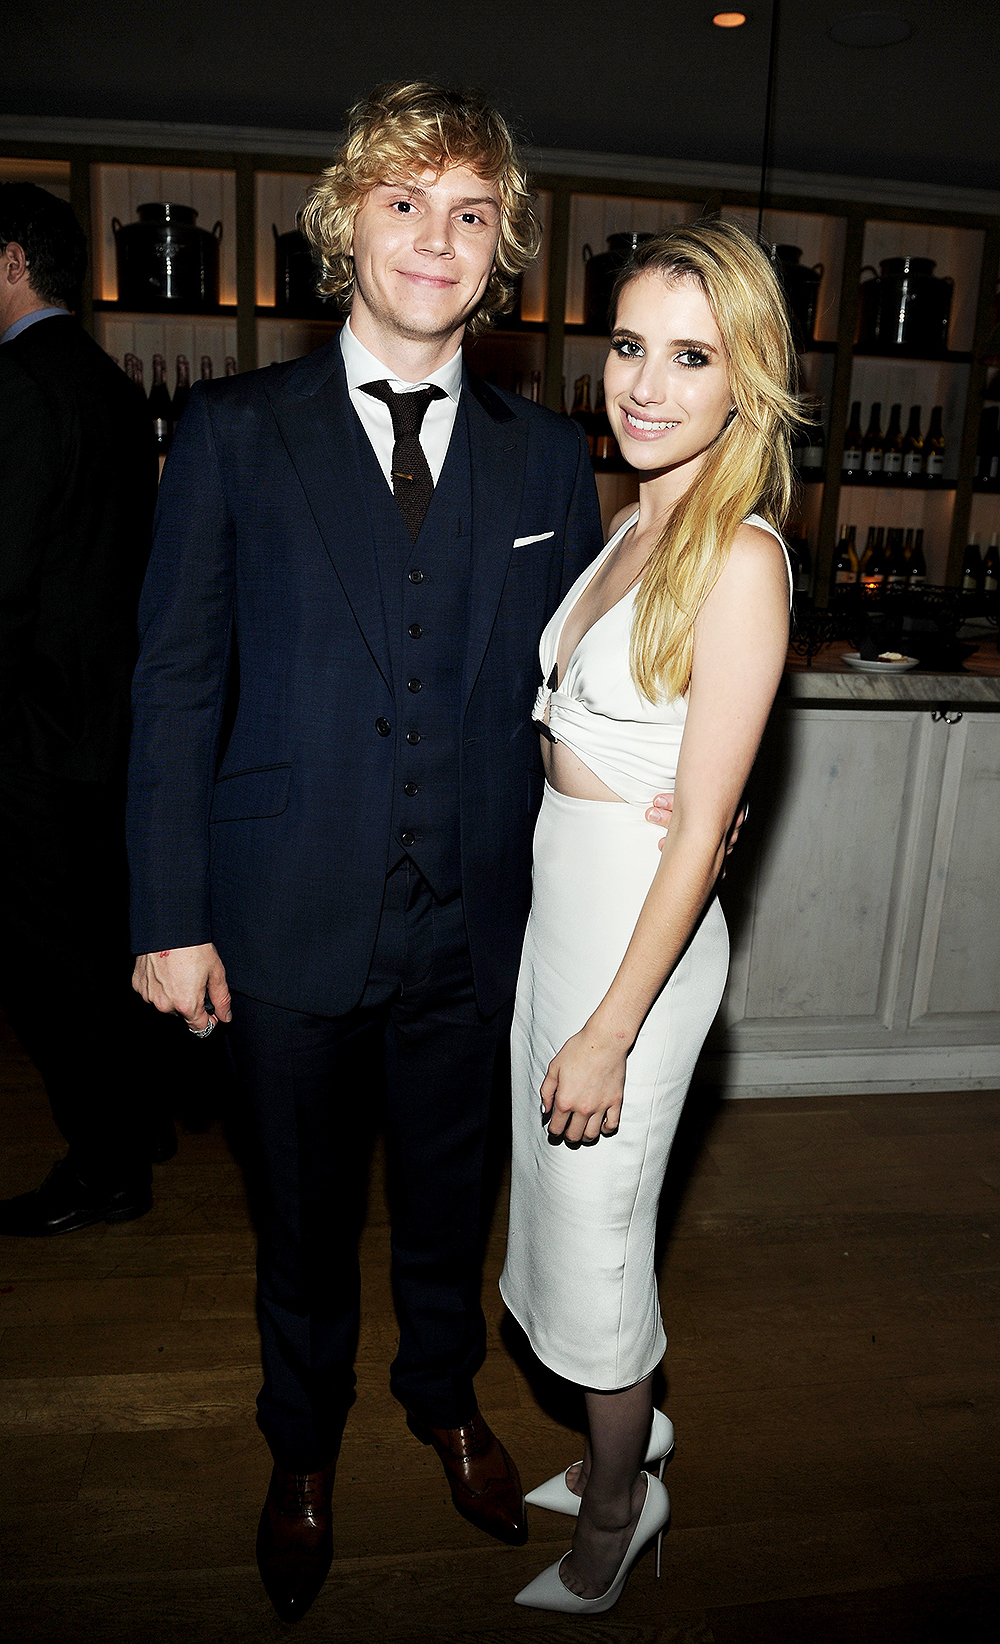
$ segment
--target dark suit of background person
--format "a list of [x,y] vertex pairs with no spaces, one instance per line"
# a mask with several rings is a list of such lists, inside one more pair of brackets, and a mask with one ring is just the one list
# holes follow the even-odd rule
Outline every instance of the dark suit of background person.
[[[477,1411],[472,1378],[485,1352],[478,1251],[483,1148],[494,1051],[514,985],[529,902],[531,835],[544,781],[531,722],[540,628],[603,539],[587,445],[575,423],[483,383],[466,368],[448,454],[419,535],[412,541],[349,397],[339,339],[304,359],[195,389],[168,458],[141,612],[142,650],[135,681],[130,816],[134,948],[138,953],[215,942],[233,992],[231,1034],[265,1165],[259,1207],[259,1311],[265,1372],[258,1417],[278,1466],[300,1476],[332,1465],[353,1391],[360,1288],[352,1207],[365,1166],[349,1143],[355,1113],[376,1101],[383,1053],[387,1066],[386,1126],[393,1222],[393,1274],[400,1338],[390,1384],[411,1415],[431,1428],[460,1429]],[[345,1084],[345,1056],[363,1045],[370,1071]]]
[[68,205],[33,185],[2,185],[0,191],[1,290],[0,300],[0,578],[0,995],[9,1019],[44,1078],[55,1120],[70,1148],[40,1190],[0,1204],[0,1233],[53,1234],[100,1220],[124,1220],[143,1213],[151,1204],[148,1140],[132,1035],[138,1024],[129,981],[124,805],[129,683],[136,650],[135,613],[148,552],[156,486],[156,461],[144,397],[66,310],[83,278],[85,240]]

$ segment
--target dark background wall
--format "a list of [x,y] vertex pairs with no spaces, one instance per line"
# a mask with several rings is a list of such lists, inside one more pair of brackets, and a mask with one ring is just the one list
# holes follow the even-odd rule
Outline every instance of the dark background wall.
[[[696,0],[502,0],[499,5],[443,0],[172,0],[159,8],[126,0],[13,0],[6,12],[2,52],[3,108],[9,114],[200,122],[336,131],[344,107],[380,79],[419,75],[484,86],[515,119],[525,141],[537,146],[744,164],[759,161],[771,0],[751,2],[748,26],[725,32],[710,25],[715,6]],[[999,3],[986,0],[781,0],[773,164],[785,168],[993,189],[1000,186]],[[866,11],[906,18],[915,32],[902,43],[865,50],[833,42],[825,32],[836,19]]]

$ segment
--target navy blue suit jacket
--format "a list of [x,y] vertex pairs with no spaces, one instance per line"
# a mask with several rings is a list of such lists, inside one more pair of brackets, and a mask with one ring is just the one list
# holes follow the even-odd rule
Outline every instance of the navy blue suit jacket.
[[[400,731],[373,539],[360,483],[355,440],[364,437],[348,397],[341,352],[335,341],[305,359],[195,388],[164,471],[153,549],[140,610],[141,654],[134,685],[129,821],[134,950],[143,952],[215,941],[233,988],[279,1006],[322,1015],[343,1015],[360,999],[373,950],[389,853],[395,739]],[[577,424],[465,373],[472,470],[472,558],[467,628],[454,639],[463,652],[459,793],[463,891],[478,1001],[491,1014],[512,994],[530,895],[530,839],[544,779],[530,713],[538,681],[537,638],[565,590],[602,545],[600,517],[587,447]]]

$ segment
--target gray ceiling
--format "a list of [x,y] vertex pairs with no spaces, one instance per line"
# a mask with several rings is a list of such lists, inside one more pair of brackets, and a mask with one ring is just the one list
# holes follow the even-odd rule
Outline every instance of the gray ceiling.
[[[345,106],[382,78],[425,76],[486,87],[533,146],[746,164],[760,160],[771,0],[751,5],[748,26],[725,32],[710,25],[714,6],[694,0],[576,0],[575,4],[504,0],[492,7],[442,0],[215,0],[170,0],[163,8],[119,0],[23,0],[7,9],[2,102],[5,114],[182,121],[334,131]],[[996,0],[781,0],[772,163],[785,168],[993,189],[1000,187],[999,5]],[[888,12],[913,24],[913,36],[902,44],[864,50],[834,43],[825,31],[836,18],[864,11]]]

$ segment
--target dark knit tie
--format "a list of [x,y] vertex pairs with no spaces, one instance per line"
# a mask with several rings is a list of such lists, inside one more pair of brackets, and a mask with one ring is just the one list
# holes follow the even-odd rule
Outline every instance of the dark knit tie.
[[384,402],[389,408],[393,428],[392,479],[394,496],[412,541],[417,539],[435,487],[419,438],[419,432],[430,401],[446,397],[442,388],[432,386],[405,393],[396,393],[384,379],[360,386],[362,391]]

